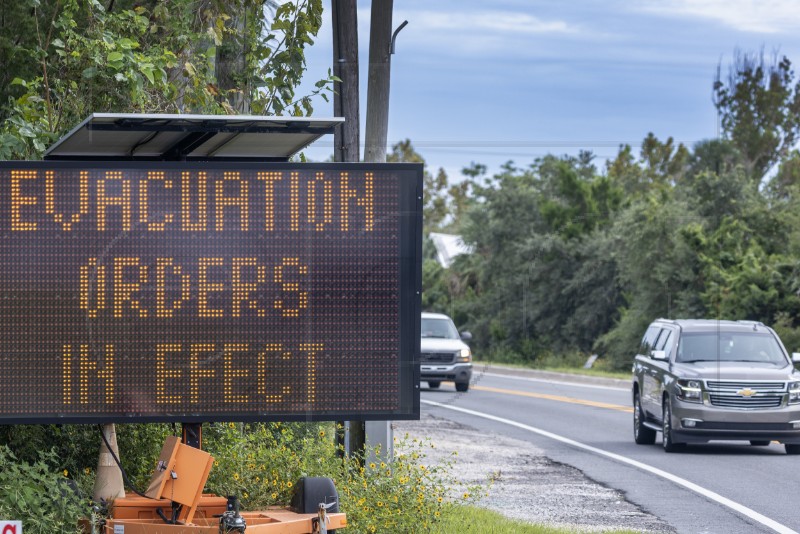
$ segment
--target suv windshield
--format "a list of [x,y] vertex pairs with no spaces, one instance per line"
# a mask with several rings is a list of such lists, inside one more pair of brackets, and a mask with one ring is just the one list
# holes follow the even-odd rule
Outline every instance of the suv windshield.
[[424,338],[434,338],[455,339],[459,339],[459,334],[453,323],[448,319],[442,319],[422,318],[421,337]]
[[784,354],[774,337],[768,334],[750,333],[708,332],[700,333],[685,333],[680,339],[676,361],[688,363],[703,361],[760,362],[764,363],[781,364],[787,363]]

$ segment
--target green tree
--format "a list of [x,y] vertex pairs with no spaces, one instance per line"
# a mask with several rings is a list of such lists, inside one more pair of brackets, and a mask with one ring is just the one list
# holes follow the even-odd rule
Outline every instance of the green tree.
[[[322,0],[286,1],[271,13],[260,0],[176,0],[172,2],[120,0],[103,5],[97,0],[64,0],[41,7],[37,0],[27,0],[30,22],[8,22],[5,27],[33,26],[32,37],[0,42],[0,48],[21,70],[11,74],[10,103],[0,109],[2,158],[37,159],[48,145],[92,112],[153,112],[225,114],[248,110],[258,114],[311,114],[310,95],[296,97],[295,90],[305,69],[304,47],[311,45],[321,22]],[[316,83],[315,94],[327,92],[333,79],[330,75]],[[242,61],[227,61],[234,47],[241,48]],[[220,87],[217,76],[225,73],[225,86]],[[13,14],[21,17],[25,11],[15,7]]]
[[671,137],[662,143],[653,133],[648,133],[642,144],[640,155],[638,160],[634,157],[632,148],[628,145],[621,146],[615,159],[608,162],[606,168],[606,174],[623,188],[627,196],[631,198],[644,195],[653,190],[665,190],[679,182],[685,173],[689,157],[689,151],[681,144],[676,145]]
[[779,59],[776,53],[771,59],[765,58],[763,50],[759,53],[747,53],[737,50],[728,71],[727,79],[723,79],[719,65],[713,87],[715,105],[719,114],[721,127],[726,138],[730,140],[743,157],[749,174],[754,181],[759,182],[774,165],[788,154],[797,141],[800,130],[800,85],[796,82],[790,60],[784,56]]
[[689,157],[689,167],[687,173],[689,177],[695,176],[703,172],[712,172],[718,175],[724,175],[734,171],[737,166],[743,166],[743,161],[741,155],[731,141],[724,139],[710,139],[701,141],[695,144],[692,152]]
[[613,328],[598,337],[595,349],[610,360],[613,366],[621,370],[629,367],[636,348],[647,324],[657,317],[703,317],[704,309],[699,293],[703,287],[700,264],[686,236],[687,230],[703,223],[702,218],[692,212],[686,202],[674,199],[671,194],[666,196],[654,193],[633,203],[619,214],[611,231],[611,245],[609,253],[616,258],[618,273],[617,282],[624,298],[621,302],[617,321]]
[[575,158],[547,156],[526,169],[515,168],[511,163],[505,165],[502,172],[474,188],[478,196],[468,216],[464,236],[476,249],[472,257],[454,265],[456,272],[467,278],[467,266],[470,270],[468,287],[473,288],[474,296],[466,307],[470,326],[476,334],[477,346],[484,351],[493,350],[496,357],[534,360],[543,354],[554,351],[589,350],[595,338],[610,327],[620,302],[614,261],[607,255],[607,231],[622,198],[622,190],[606,177],[598,176],[588,153]]

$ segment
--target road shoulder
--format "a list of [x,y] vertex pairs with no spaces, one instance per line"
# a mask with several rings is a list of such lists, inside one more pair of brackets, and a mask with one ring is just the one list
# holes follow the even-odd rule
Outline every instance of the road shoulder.
[[615,529],[626,529],[642,532],[675,533],[675,529],[626,499],[623,493],[593,481],[576,468],[552,461],[539,449],[527,442],[483,431],[423,412],[420,421],[398,421],[393,424],[396,438],[406,437],[429,440],[435,446],[428,449],[426,461],[431,465],[444,462],[453,462],[453,495],[460,495],[466,488],[478,484],[487,489],[487,495],[481,498],[477,505],[499,512],[510,518],[585,532]]

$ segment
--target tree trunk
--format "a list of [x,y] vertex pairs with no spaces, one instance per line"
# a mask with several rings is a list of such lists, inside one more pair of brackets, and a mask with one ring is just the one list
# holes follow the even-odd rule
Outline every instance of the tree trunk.
[[241,2],[239,6],[230,10],[231,18],[226,25],[232,30],[232,34],[226,34],[221,44],[217,48],[215,67],[215,73],[219,90],[224,101],[228,103],[235,111],[241,114],[250,114],[250,101],[248,89],[242,82],[246,66],[246,58],[243,46],[246,41],[246,23],[248,17],[262,16],[259,7],[253,7],[252,2]]

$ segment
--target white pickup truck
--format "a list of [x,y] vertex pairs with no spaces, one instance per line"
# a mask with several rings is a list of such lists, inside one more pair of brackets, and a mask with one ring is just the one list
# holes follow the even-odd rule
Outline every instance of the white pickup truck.
[[421,349],[420,356],[421,380],[427,381],[430,388],[434,389],[439,387],[442,381],[450,381],[455,382],[456,391],[463,392],[468,391],[472,374],[472,355],[471,350],[465,342],[472,339],[471,333],[466,331],[459,333],[450,317],[443,314],[423,312],[421,319]]

